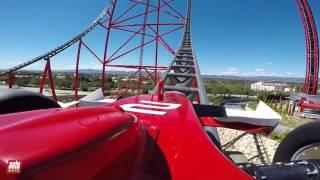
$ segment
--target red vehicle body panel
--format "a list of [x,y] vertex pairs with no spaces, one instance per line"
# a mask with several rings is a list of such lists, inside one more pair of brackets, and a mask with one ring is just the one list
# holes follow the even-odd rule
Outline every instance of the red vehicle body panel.
[[[164,94],[163,100],[158,100],[158,96],[142,95],[119,100],[114,103],[96,107],[42,110],[4,115],[0,116],[0,179],[30,178],[41,179],[252,179],[252,177],[245,173],[229,160],[212,142],[204,130],[201,121],[197,116],[190,101],[183,95],[179,93],[168,92]],[[138,112],[122,112],[121,106],[131,104],[145,104],[144,101],[180,104],[176,109],[164,109],[165,115],[157,115]],[[22,173],[15,175],[6,173],[7,164],[8,160],[19,160],[22,165]],[[145,108],[137,106],[136,109]],[[148,110],[159,110],[153,108]]]

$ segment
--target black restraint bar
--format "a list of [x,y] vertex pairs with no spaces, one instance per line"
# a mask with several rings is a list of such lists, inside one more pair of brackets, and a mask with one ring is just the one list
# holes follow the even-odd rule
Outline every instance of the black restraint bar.
[[224,106],[217,106],[207,105],[197,104],[193,104],[194,109],[198,117],[226,117],[227,115]]

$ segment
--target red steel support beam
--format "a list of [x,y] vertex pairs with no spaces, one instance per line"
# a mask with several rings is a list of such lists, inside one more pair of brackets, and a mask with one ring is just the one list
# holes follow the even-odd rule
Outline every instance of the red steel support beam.
[[9,88],[12,88],[13,86],[14,81],[14,77],[13,72],[9,72],[8,75],[8,84]]
[[57,101],[57,97],[56,96],[54,82],[52,74],[50,59],[47,60],[48,68],[48,77],[51,89],[51,94],[52,92],[53,98],[56,102]]
[[[46,63],[39,86],[41,94],[46,87],[45,85],[47,82],[50,86],[54,100],[58,100],[55,93],[54,81],[52,75],[50,58],[63,51],[72,45],[79,42],[76,58],[76,64],[74,78],[74,93],[75,99],[79,99],[78,91],[79,89],[79,66],[81,55],[83,48],[87,49],[102,64],[101,85],[102,92],[105,92],[106,66],[129,68],[136,69],[139,74],[138,88],[139,90],[143,79],[147,77],[151,77],[153,82],[156,84],[159,78],[159,72],[168,68],[167,67],[159,66],[160,46],[162,46],[174,56],[175,52],[167,42],[165,36],[178,30],[183,28],[185,24],[185,19],[171,4],[176,0],[154,0],[154,4],[149,0],[139,1],[141,0],[128,0],[128,2],[134,2],[121,12],[117,13],[119,4],[118,0],[109,0],[109,5],[91,26],[78,36],[69,41],[62,46],[55,49],[46,54],[36,58],[29,62],[24,63],[20,66],[15,67],[19,69],[27,64],[28,65],[41,60],[45,60]],[[101,57],[84,42],[84,37],[98,25],[106,29],[106,33],[103,56]],[[136,65],[113,65],[110,63],[128,54],[140,49],[139,63]],[[111,33],[112,29],[118,30],[122,32],[127,32],[132,33],[126,40],[115,48],[111,46],[113,33]],[[144,56],[145,46],[153,44],[155,56],[151,65],[147,66],[143,65],[145,62]],[[13,82],[13,69],[8,76],[8,82],[9,88],[12,88]],[[137,36],[141,37],[141,41],[134,45],[131,45],[133,40]],[[159,22],[161,20],[173,17],[175,21]],[[147,76],[141,75],[141,74],[145,69]],[[167,17],[163,19],[160,13]],[[148,18],[153,14],[154,18]],[[166,30],[160,29],[165,26]],[[141,10],[143,12],[136,13]],[[126,50],[126,46],[130,46]],[[174,28],[169,28],[171,26]]]
[[102,65],[103,63],[103,61],[92,51],[94,50],[91,50],[87,44],[83,41],[81,40],[82,45],[97,59]]
[[101,82],[101,86],[102,92],[104,95],[105,85],[105,77],[106,79],[105,74],[106,76],[105,71],[107,60],[107,56],[109,40],[111,28],[113,24],[113,18],[115,10],[116,4],[117,4],[117,0],[114,0],[114,3],[112,5],[112,11],[110,15],[108,27],[106,28],[108,28],[106,36],[104,52],[103,61],[102,73]]
[[42,75],[42,78],[40,84],[40,91],[41,95],[43,93],[44,85],[45,84],[47,75],[48,75],[48,77],[49,81],[52,94],[54,100],[57,101],[57,97],[56,96],[54,83],[52,75],[50,59],[46,59],[47,63],[46,64],[45,69]]
[[143,28],[144,27],[141,28],[137,31],[123,44],[112,54],[108,60],[109,62],[110,60],[111,59],[124,47],[139,33]]
[[[161,9],[160,8],[161,12],[163,12],[165,14],[180,20],[184,21],[185,19],[184,17],[180,17],[173,14],[165,10]],[[132,2],[136,2],[138,3],[146,5],[145,4],[147,3],[137,0],[128,0]],[[166,6],[168,4],[173,2],[174,1],[176,0],[171,0],[167,2],[166,1],[166,5],[165,3],[162,7]],[[157,8],[157,6],[153,5],[150,4],[150,7],[155,8]]]
[[[120,67],[125,68],[140,69],[153,68],[153,69],[156,67],[152,66],[147,66],[131,65],[124,65],[116,64],[110,65],[112,64],[108,64],[105,66],[114,67]],[[158,66],[158,68],[157,66],[158,70],[165,70],[168,68],[165,66]]]
[[78,46],[77,56],[76,63],[75,77],[74,81],[75,79],[74,91],[75,89],[75,99],[78,100],[79,100],[78,93],[78,89],[79,73],[79,64],[81,52],[82,43],[82,39],[80,39]]
[[[161,35],[159,35],[158,38],[159,42],[174,56],[175,56],[175,52],[174,51],[167,42],[163,39]],[[157,33],[151,26],[148,26],[156,35]]]
[[117,23],[117,21],[127,14],[129,13],[127,12],[130,12],[134,7],[138,5],[138,2],[135,3],[123,13],[114,20],[114,23]]
[[158,0],[157,14],[156,31],[156,44],[155,59],[155,76],[154,80],[155,79],[154,84],[156,87],[157,83],[157,73],[158,59],[159,43],[159,29],[160,13],[161,4],[160,0]]
[[45,69],[44,69],[40,83],[40,89],[39,91],[42,95],[43,93],[44,85],[46,81],[47,73],[48,69],[47,71],[48,67],[48,61],[45,66]]

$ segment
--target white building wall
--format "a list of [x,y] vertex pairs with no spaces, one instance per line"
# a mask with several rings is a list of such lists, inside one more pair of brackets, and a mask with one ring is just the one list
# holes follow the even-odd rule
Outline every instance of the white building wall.
[[288,87],[283,86],[279,86],[265,85],[264,84],[261,80],[260,82],[252,83],[251,85],[251,89],[257,91],[286,91],[284,90]]

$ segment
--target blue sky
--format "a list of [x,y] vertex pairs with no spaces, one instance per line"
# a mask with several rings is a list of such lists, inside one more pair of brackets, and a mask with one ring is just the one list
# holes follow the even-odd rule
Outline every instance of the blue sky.
[[[305,45],[304,34],[299,14],[294,0],[205,0],[193,1],[193,16],[192,31],[194,48],[203,74],[233,75],[252,76],[258,75],[303,77],[305,69]],[[97,17],[107,1],[71,0],[58,0],[52,1],[34,0],[30,1],[12,0],[2,0],[0,7],[0,69],[4,69],[35,57],[47,51],[64,42],[83,30]],[[53,59],[53,69],[70,69],[75,67],[76,45]],[[98,28],[83,40],[101,56],[102,55],[105,32],[102,28]],[[80,67],[87,68],[101,69],[99,63],[92,58],[89,53],[83,50]],[[110,51],[114,50],[131,34],[113,31],[110,46]],[[164,38],[172,48],[177,49],[183,31],[180,30]],[[308,0],[314,13],[316,23],[320,28],[320,0]],[[121,64],[137,64],[139,51],[138,51],[123,57],[117,62]],[[167,65],[173,57],[161,46],[159,59],[161,65]],[[153,61],[154,50],[152,45],[145,48],[145,60],[148,65]],[[186,3],[182,0],[177,0],[174,4],[179,11],[184,14]],[[164,22],[179,22],[175,19],[163,15],[160,19]],[[128,8],[128,3],[121,3],[118,8],[118,13]],[[44,63],[37,63],[28,69],[40,69],[44,67]],[[136,37],[126,48],[134,47],[134,43],[140,42],[140,37]],[[155,19],[149,18],[149,22]],[[163,32],[168,29],[162,28]],[[136,14],[140,10],[136,9]]]

